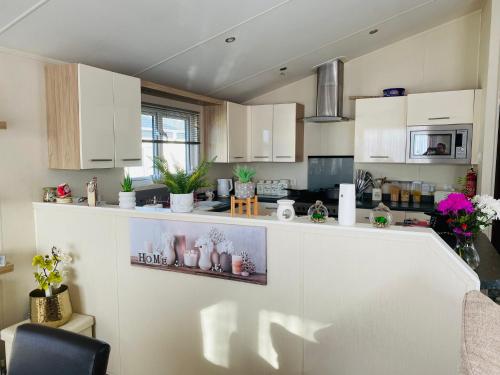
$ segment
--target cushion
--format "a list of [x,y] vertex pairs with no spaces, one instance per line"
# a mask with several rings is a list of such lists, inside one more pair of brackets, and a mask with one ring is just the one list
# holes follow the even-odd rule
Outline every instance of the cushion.
[[463,329],[462,352],[462,366],[461,373],[465,375],[485,375],[500,374],[500,307],[489,298],[478,291],[471,291],[466,294],[463,306]]

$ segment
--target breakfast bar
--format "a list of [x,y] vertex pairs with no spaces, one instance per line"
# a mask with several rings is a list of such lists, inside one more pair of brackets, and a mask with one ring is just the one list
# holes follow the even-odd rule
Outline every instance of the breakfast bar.
[[[368,225],[340,226],[332,219],[323,224],[314,224],[306,218],[297,218],[291,222],[281,222],[272,217],[232,217],[224,213],[172,213],[164,209],[127,209],[34,203],[37,249],[45,249],[57,246],[69,252],[74,260],[68,280],[74,310],[95,317],[97,336],[112,344],[109,374],[161,373],[167,367],[172,373],[235,374],[277,373],[296,374],[351,374],[355,373],[388,374],[457,374],[460,358],[462,302],[465,292],[480,289],[477,275],[430,229],[396,227],[376,229]],[[186,232],[204,225],[240,230],[242,236],[254,233],[247,244],[255,243],[263,230],[267,255],[264,268],[268,282],[258,284],[225,277],[207,277],[201,272],[168,272],[169,265],[158,268],[153,265],[139,266],[130,263],[136,239],[163,228],[184,228]],[[190,248],[188,240],[185,251]]]

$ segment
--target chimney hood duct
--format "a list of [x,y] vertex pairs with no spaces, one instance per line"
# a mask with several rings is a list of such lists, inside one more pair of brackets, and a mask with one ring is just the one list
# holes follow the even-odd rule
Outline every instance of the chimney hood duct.
[[342,116],[343,106],[343,89],[344,63],[339,59],[334,59],[318,66],[317,69],[317,91],[316,112],[316,116],[308,117],[304,119],[308,122],[315,122],[319,123],[326,122],[337,122],[350,120]]

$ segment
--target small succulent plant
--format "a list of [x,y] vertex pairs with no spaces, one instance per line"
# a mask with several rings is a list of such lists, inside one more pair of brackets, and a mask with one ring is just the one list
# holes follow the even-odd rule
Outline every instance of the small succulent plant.
[[244,183],[246,183],[251,182],[252,178],[256,175],[256,171],[254,168],[246,166],[237,165],[233,170],[233,172],[234,176],[238,178],[239,182]]
[[133,187],[133,183],[132,179],[129,174],[126,174],[124,177],[123,181],[121,184],[122,192],[132,192],[134,191]]

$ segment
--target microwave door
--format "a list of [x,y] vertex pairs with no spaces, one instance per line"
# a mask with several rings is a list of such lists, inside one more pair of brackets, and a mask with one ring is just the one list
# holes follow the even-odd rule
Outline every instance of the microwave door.
[[455,131],[435,130],[410,130],[408,142],[409,144],[409,162],[426,163],[437,163],[441,162],[446,163],[447,160],[451,159],[455,159]]

